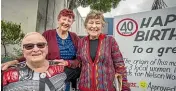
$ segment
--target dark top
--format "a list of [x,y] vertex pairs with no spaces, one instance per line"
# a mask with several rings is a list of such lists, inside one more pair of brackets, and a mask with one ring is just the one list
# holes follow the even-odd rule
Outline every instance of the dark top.
[[90,40],[90,56],[93,62],[94,62],[95,58],[98,45],[98,39],[94,40]]

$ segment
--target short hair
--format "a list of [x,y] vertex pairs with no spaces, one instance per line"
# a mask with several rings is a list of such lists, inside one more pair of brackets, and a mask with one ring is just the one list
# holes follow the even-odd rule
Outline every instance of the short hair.
[[89,12],[85,20],[84,25],[86,27],[89,20],[90,19],[101,19],[102,21],[103,27],[105,24],[105,22],[104,17],[102,12],[94,10],[93,10]]
[[61,10],[57,18],[59,20],[61,16],[65,16],[69,17],[73,19],[75,18],[75,15],[73,11],[69,9],[65,9]]

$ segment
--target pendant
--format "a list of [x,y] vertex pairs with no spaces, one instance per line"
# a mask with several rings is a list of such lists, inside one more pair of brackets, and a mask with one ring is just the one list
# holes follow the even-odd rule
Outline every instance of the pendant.
[[62,44],[64,45],[64,40],[62,40]]
[[46,77],[46,73],[41,73],[40,76],[40,78],[45,78]]

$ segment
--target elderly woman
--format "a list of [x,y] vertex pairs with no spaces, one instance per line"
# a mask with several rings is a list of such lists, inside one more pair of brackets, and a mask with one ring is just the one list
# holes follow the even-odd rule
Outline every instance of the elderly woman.
[[[62,9],[59,14],[57,19],[58,23],[58,27],[56,29],[48,30],[43,33],[43,35],[47,41],[48,43],[48,55],[45,57],[49,60],[54,60],[59,62],[59,65],[63,65],[66,66],[65,69],[65,73],[67,74],[67,78],[66,82],[71,81],[72,81],[75,89],[76,85],[76,78],[78,78],[80,73],[80,69],[78,68],[76,68],[78,64],[77,65],[76,58],[76,53],[78,48],[77,43],[78,45],[79,37],[74,33],[69,31],[70,28],[74,21],[75,16],[72,10],[66,9]],[[2,64],[2,69],[4,70],[9,66],[18,63],[18,62],[25,61],[25,59],[23,56],[22,58],[9,62]]]
[[19,64],[7,69],[7,70],[2,73],[2,77],[3,79],[2,81],[3,91],[64,91],[65,89],[65,83],[66,75],[64,72],[64,68],[65,67],[54,64],[55,62],[51,60],[49,62],[46,58],[47,53],[48,55],[48,47],[46,39],[39,33],[35,32],[31,32],[31,33],[26,34],[22,41],[22,48],[23,54],[25,58],[25,62],[19,63]]
[[110,36],[108,36],[102,33],[102,30],[104,26],[105,22],[102,13],[95,11],[91,11],[87,16],[84,23],[88,36],[85,37],[80,40],[78,44],[77,59],[78,60],[80,61],[82,65],[80,79],[79,85],[79,89],[82,91],[115,91],[115,87],[113,85],[114,78],[116,73],[122,75],[122,91],[130,91],[130,89],[127,82],[127,75],[125,65],[118,45],[114,38]]

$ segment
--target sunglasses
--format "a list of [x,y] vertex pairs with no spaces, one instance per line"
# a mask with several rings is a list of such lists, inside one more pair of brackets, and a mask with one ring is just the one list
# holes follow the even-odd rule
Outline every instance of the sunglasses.
[[35,45],[39,48],[40,48],[40,49],[45,47],[45,46],[48,44],[44,42],[40,42],[36,44],[31,43],[25,44],[24,43],[23,48],[26,48],[24,49],[29,50],[33,49]]

